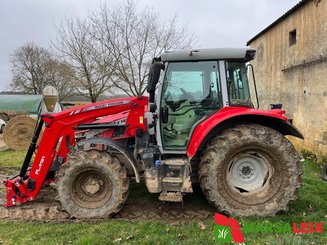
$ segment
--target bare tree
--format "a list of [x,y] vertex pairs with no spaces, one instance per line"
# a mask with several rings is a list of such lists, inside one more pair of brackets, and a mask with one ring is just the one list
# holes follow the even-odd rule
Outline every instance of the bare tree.
[[13,79],[10,84],[11,88],[15,91],[24,92],[32,94],[41,94],[43,89],[47,85],[53,85],[59,92],[59,101],[72,94],[73,89],[72,82],[73,74],[73,70],[68,66],[59,62],[59,61],[55,59],[49,51],[33,43],[28,43],[15,50],[11,56],[10,60]]
[[110,55],[115,58],[115,72],[111,79],[113,80],[114,86],[121,90],[129,95],[140,96],[145,92],[146,82],[149,67],[153,57],[170,50],[175,50],[188,49],[192,44],[193,38],[185,29],[176,27],[176,17],[164,24],[160,22],[159,15],[152,10],[148,8],[139,9],[134,1],[128,0],[125,3],[116,5],[111,10],[106,6],[101,6],[100,10],[89,17],[93,26],[90,29],[95,40],[105,47]]
[[14,90],[19,91],[35,94],[41,94],[42,90],[47,82],[47,65],[51,57],[50,53],[44,48],[40,47],[33,43],[28,43],[14,51],[10,58],[11,68],[13,78],[10,85]]
[[112,84],[110,80],[114,71],[113,69],[111,57],[107,51],[102,48],[104,47],[91,36],[91,27],[87,19],[83,20],[77,19],[75,20],[65,20],[57,30],[58,32],[58,37],[56,41],[52,43],[53,47],[58,51],[61,58],[65,64],[70,66],[74,71],[74,78],[76,82],[76,86],[75,87],[78,93],[85,96],[95,102],[101,94],[111,88]]
[[76,81],[75,83],[74,76],[74,70],[69,66],[57,60],[53,59],[52,59],[47,63],[48,77],[49,83],[57,89],[59,94],[59,101],[61,101],[75,93]]

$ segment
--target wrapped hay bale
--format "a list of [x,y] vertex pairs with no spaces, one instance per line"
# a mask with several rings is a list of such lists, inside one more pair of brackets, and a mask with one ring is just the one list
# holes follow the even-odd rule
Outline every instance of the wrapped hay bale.
[[9,148],[16,150],[27,150],[31,142],[35,128],[36,124],[36,119],[33,118],[25,115],[18,115],[20,116],[16,116],[9,121],[6,126],[4,131],[3,138],[4,141]]

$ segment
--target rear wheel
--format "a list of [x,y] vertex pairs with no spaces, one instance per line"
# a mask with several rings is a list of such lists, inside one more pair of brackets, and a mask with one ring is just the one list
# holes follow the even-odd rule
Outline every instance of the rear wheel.
[[90,218],[107,217],[119,212],[128,195],[129,187],[129,180],[127,176],[126,170],[120,163],[117,158],[111,156],[106,152],[102,152],[93,150],[88,152],[80,151],[73,152],[69,155],[66,163],[60,168],[58,175],[58,189],[59,199],[62,205],[62,209],[66,211],[75,218]]
[[225,130],[221,135],[213,139],[205,150],[201,161],[199,173],[201,187],[209,202],[213,204],[219,211],[243,216],[256,215],[264,216],[267,215],[273,215],[282,210],[286,211],[288,203],[296,198],[296,191],[301,185],[301,179],[302,169],[300,163],[300,157],[290,142],[277,132],[272,129],[259,125],[239,125],[234,128]]

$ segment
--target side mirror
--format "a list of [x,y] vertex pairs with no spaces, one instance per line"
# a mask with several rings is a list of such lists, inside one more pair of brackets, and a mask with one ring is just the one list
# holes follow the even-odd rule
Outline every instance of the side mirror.
[[168,121],[168,115],[169,117],[168,112],[168,107],[163,107],[162,106],[160,115],[162,123],[167,123]]
[[[163,68],[163,64],[160,62],[154,62],[151,66],[149,71],[148,78],[147,91],[150,95],[154,93],[155,91],[156,84],[158,83],[160,75],[161,69]],[[152,101],[151,101],[149,102],[154,102]]]

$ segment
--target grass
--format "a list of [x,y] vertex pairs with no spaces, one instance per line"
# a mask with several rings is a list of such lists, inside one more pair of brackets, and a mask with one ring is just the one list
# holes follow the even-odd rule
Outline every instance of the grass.
[[[171,224],[159,221],[128,221],[106,220],[93,222],[81,221],[52,222],[44,223],[40,222],[0,221],[0,243],[7,244],[217,244],[214,240],[214,224],[213,219],[206,221],[197,221]],[[327,182],[323,182],[320,178],[321,167],[311,161],[305,161],[304,164],[303,186],[300,190],[298,199],[291,204],[289,212],[272,217],[261,218],[259,217],[253,217],[245,218],[235,217],[240,223],[251,222],[263,222],[266,224],[272,224],[277,222],[290,223],[294,222],[298,223],[303,222],[326,222],[327,216]],[[261,233],[257,234],[251,233],[244,233],[246,244],[327,244],[327,226],[325,223],[323,227],[324,233],[294,235],[291,233],[277,233],[273,234]],[[8,151],[0,152],[0,165],[8,168],[13,167],[17,168],[21,163],[24,158],[24,154],[19,152]],[[144,188],[134,187],[128,198],[138,201],[142,200],[153,201],[155,197],[146,192]],[[203,200],[194,200],[194,203],[203,202]]]
[[90,223],[86,222],[80,223],[50,223],[44,224],[40,223],[2,222],[1,225],[3,227],[0,232],[1,239],[9,244],[27,244],[31,243],[36,244],[67,244],[71,243],[82,244],[160,244],[178,244],[182,243],[189,244],[199,244],[204,241],[214,243],[213,236],[213,222],[208,226],[207,230],[202,231],[196,221],[186,225],[178,225],[173,226],[159,222],[144,221],[140,222],[116,221],[102,221],[104,222]]
[[3,150],[5,151],[0,151],[0,167],[5,168],[20,168],[24,160],[26,153],[26,151],[21,151],[7,150]]

